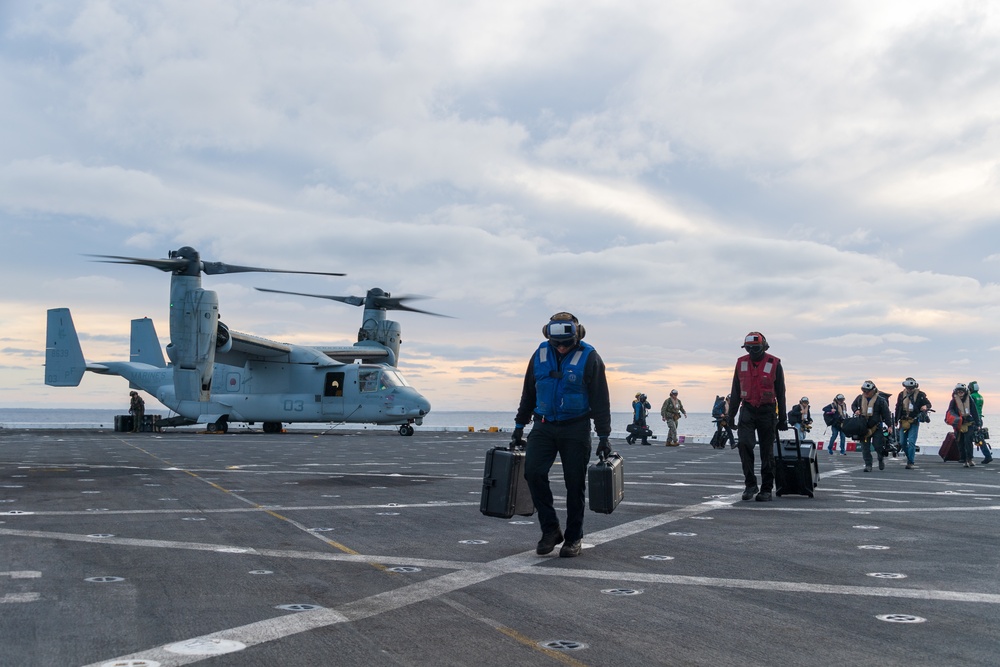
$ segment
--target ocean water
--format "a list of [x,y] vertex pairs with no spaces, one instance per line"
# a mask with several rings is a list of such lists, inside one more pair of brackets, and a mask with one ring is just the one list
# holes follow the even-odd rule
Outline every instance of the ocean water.
[[[115,415],[125,411],[102,409],[22,409],[0,408],[0,429],[47,429],[60,428],[113,429]],[[481,431],[495,428],[506,432],[513,428],[514,410],[508,411],[435,411],[425,417],[423,425],[417,428],[424,430],[465,431]],[[681,418],[677,431],[686,442],[707,443],[716,429],[709,413],[690,413],[687,418]],[[936,412],[931,422],[920,426],[918,446],[923,445],[935,451],[951,429]],[[627,433],[626,428],[631,421],[631,412],[612,413],[612,437],[624,438]],[[650,414],[649,423],[656,438],[651,441],[657,445],[665,441],[667,429],[657,414]],[[821,423],[816,425],[809,435],[814,441],[827,443],[831,430]],[[294,424],[287,428],[304,428],[311,429],[334,426],[331,424]],[[358,428],[396,430],[393,426],[357,425],[352,424],[345,428]],[[165,417],[170,415],[153,409],[146,414],[160,414]],[[985,424],[989,426],[988,416]]]

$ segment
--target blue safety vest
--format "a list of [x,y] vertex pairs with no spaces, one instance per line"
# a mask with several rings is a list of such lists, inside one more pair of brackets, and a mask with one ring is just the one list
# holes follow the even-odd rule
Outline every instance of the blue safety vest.
[[591,345],[582,342],[562,358],[561,363],[552,347],[546,341],[540,345],[533,358],[533,368],[536,392],[536,413],[547,421],[564,421],[588,415],[590,411],[588,392],[584,379],[584,371],[588,357],[594,349]]

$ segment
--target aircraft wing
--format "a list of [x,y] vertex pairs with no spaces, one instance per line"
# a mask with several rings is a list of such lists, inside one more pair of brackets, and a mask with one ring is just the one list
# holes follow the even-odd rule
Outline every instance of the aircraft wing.
[[382,362],[391,359],[389,351],[385,348],[380,346],[364,346],[358,345],[355,346],[322,347],[318,348],[320,352],[334,360],[346,363],[351,363],[357,360],[375,362]]
[[217,353],[217,360],[227,364],[236,365],[242,365],[247,359],[260,360],[288,361],[293,346],[252,335],[230,330],[232,345],[231,349],[223,353]]

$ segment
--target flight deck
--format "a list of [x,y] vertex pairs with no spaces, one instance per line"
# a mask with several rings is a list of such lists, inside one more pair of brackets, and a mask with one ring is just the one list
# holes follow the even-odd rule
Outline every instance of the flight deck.
[[[1000,465],[968,467],[921,457],[915,470],[904,470],[905,459],[888,459],[885,472],[863,473],[860,453],[820,456],[821,479],[814,498],[785,496],[766,503],[741,501],[742,475],[737,451],[700,445],[642,447],[613,438],[612,446],[625,457],[625,499],[610,516],[587,511],[583,553],[575,559],[536,555],[537,517],[489,518],[479,512],[485,453],[510,438],[505,434],[418,430],[412,438],[377,430],[204,433],[195,429],[136,434],[91,430],[1,430],[0,443],[0,665],[332,665],[906,665],[995,665],[998,648]],[[561,520],[565,518],[559,463],[551,474]]]

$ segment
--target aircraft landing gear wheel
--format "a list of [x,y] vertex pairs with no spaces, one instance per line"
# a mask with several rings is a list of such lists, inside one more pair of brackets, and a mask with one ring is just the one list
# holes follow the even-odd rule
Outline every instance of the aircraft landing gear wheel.
[[264,433],[280,433],[282,429],[282,425],[281,422],[264,422],[262,426]]
[[213,433],[221,432],[222,433],[228,433],[228,421],[223,419],[222,419],[217,422],[207,424],[207,428],[208,432]]
[[399,427],[399,434],[402,436],[411,436],[414,434],[414,430],[412,426],[407,424],[408,425],[403,425]]

